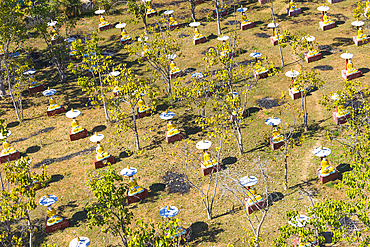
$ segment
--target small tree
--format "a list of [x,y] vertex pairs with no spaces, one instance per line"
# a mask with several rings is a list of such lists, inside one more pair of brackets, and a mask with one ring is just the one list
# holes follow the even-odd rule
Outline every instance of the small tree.
[[128,185],[123,182],[123,177],[117,174],[112,167],[105,170],[98,170],[93,172],[89,171],[86,171],[86,185],[91,189],[96,201],[86,204],[87,214],[89,221],[88,225],[91,229],[94,226],[100,227],[102,232],[106,233],[110,233],[121,238],[122,244],[126,247],[128,247],[128,228],[131,222],[133,215],[126,205]]
[[[98,39],[95,32],[90,40],[86,39],[85,44],[82,44],[81,40],[78,39],[72,42],[72,44],[76,49],[76,58],[82,58],[82,62],[76,65],[72,63],[69,66],[76,75],[79,75],[77,83],[79,84],[89,97],[90,104],[94,106],[99,106],[101,101],[103,104],[105,117],[107,121],[110,121],[107,105],[108,96],[107,95],[109,88],[104,85],[105,78],[109,72],[111,67],[114,66],[114,63],[110,56],[105,56],[101,55],[101,50],[98,46],[99,37]],[[85,73],[88,72],[88,75]]]
[[269,161],[261,161],[259,157],[258,160],[254,162],[255,166],[251,169],[248,169],[248,173],[244,175],[250,174],[257,177],[259,180],[259,184],[263,183],[264,188],[263,192],[266,202],[266,207],[264,208],[258,207],[257,211],[253,213],[255,220],[249,215],[246,206],[245,199],[248,198],[248,193],[250,194],[245,187],[241,185],[240,180],[243,175],[243,171],[233,172],[229,170],[225,170],[220,177],[220,181],[222,185],[223,190],[229,194],[225,194],[234,199],[242,208],[250,228],[250,234],[249,238],[243,238],[243,242],[245,242],[250,246],[259,247],[262,240],[261,236],[262,226],[267,216],[269,209],[270,204],[269,201],[269,195],[270,191],[269,186],[271,179],[270,174]]
[[[1,223],[5,225],[5,229],[0,236],[0,243],[4,246],[24,246],[24,238],[28,238],[28,245],[32,247],[34,234],[38,229],[39,224],[44,220],[33,221],[32,211],[38,206],[35,200],[36,193],[32,186],[36,180],[43,187],[45,187],[46,183],[50,178],[47,176],[45,166],[43,166],[40,174],[31,171],[31,160],[22,157],[22,158],[14,162],[9,162],[5,164],[3,169],[4,173],[4,177],[0,174],[1,183],[0,198],[0,213]],[[18,231],[11,227],[11,224],[18,224],[20,227],[20,235]]]
[[[203,204],[206,211],[208,219],[212,220],[213,216],[213,210],[214,202],[216,195],[219,178],[219,172],[217,168],[208,175],[208,178],[203,179],[199,178],[199,169],[204,161],[198,155],[193,153],[192,151],[195,147],[195,143],[188,141],[187,143],[180,147],[184,157],[186,158],[185,165],[185,170],[184,174],[187,180],[194,189],[198,191]],[[220,146],[215,149],[218,151],[216,160],[219,165],[220,163],[220,155],[222,147],[222,137],[220,136],[219,140]]]
[[136,222],[137,227],[134,229],[129,229],[128,233],[130,236],[130,240],[127,244],[131,247],[138,247],[142,246],[155,247],[159,246],[168,247],[176,247],[180,246],[181,237],[173,237],[179,233],[178,224],[178,219],[166,219],[162,218],[162,221],[158,222],[154,222],[151,220],[147,221],[143,218],[142,218]]
[[[157,91],[151,86],[150,80],[141,80],[131,69],[127,69],[125,65],[120,65],[114,69],[120,72],[120,76],[107,78],[108,87],[112,90],[117,89],[116,95],[112,95],[109,101],[109,111],[112,115],[112,120],[114,120],[117,132],[125,132],[130,129],[134,132],[136,144],[136,149],[140,150],[139,134],[138,132],[136,114],[136,109],[138,106],[138,102],[146,95],[150,100],[151,112],[155,111]],[[129,108],[129,113],[125,113],[125,107],[122,107],[122,103],[126,104]]]
[[[145,52],[145,58],[148,69],[152,71],[154,75],[154,78],[159,78],[162,82],[164,88],[167,95],[171,96],[173,92],[172,87],[172,83],[170,77],[170,55],[180,51],[181,46],[185,43],[185,38],[177,38],[178,32],[174,31],[171,32],[167,30],[156,33],[152,33],[146,42],[147,48],[148,48]],[[139,42],[135,42],[135,43],[129,46],[125,46],[130,55],[137,55],[139,58],[139,62],[143,62],[143,55],[142,57],[143,48]],[[143,36],[141,36],[141,40],[145,40]]]
[[131,0],[127,1],[127,6],[128,10],[127,11],[132,14],[135,18],[137,21],[137,19],[141,19],[143,23],[144,27],[144,30],[145,34],[148,34],[147,29],[147,15],[146,17],[147,11],[147,2],[145,2],[141,0]]
[[303,117],[304,130],[307,132],[308,130],[308,122],[307,103],[307,95],[315,89],[320,89],[326,82],[319,78],[318,77],[319,73],[315,70],[308,71],[302,70],[301,70],[299,75],[297,76],[298,86],[299,84],[299,89],[301,92],[302,118]]

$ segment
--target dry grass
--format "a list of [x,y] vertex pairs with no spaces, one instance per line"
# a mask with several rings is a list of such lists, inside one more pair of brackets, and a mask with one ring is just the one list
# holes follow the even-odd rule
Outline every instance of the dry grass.
[[[149,200],[130,206],[136,218],[145,215],[153,219],[159,219],[158,210],[168,204],[177,205],[181,210],[178,216],[183,226],[188,227],[194,224],[196,238],[189,244],[193,246],[226,246],[229,242],[239,246],[245,246],[241,239],[245,234],[243,228],[248,229],[248,225],[237,203],[218,194],[214,212],[216,218],[211,221],[207,219],[197,193],[193,190],[185,194],[170,194],[164,190],[162,177],[169,171],[184,173],[184,159],[177,154],[173,144],[166,144],[164,140],[165,123],[159,119],[158,114],[138,121],[144,153],[125,157],[124,150],[134,150],[134,139],[132,133],[125,133],[114,141],[109,139],[114,133],[114,128],[106,123],[102,109],[91,109],[85,106],[86,100],[74,77],[70,77],[65,85],[59,84],[56,70],[48,68],[37,72],[37,78],[46,86],[51,86],[59,91],[56,95],[57,102],[69,109],[74,108],[80,109],[83,114],[79,118],[80,124],[88,130],[90,135],[96,130],[108,137],[103,143],[107,151],[113,154],[119,161],[112,166],[118,171],[128,165],[139,168],[140,185],[151,190]],[[53,117],[46,117],[47,99],[40,94],[30,96],[25,92],[25,121],[17,125],[16,117],[9,99],[2,99],[1,110],[13,133],[9,141],[27,137],[44,128],[51,127],[56,128],[48,133],[43,133],[12,144],[25,156],[29,156],[35,165],[46,159],[56,159],[54,163],[49,164],[47,169],[53,180],[50,186],[39,191],[37,197],[47,194],[54,194],[58,196],[57,211],[70,219],[70,228],[47,235],[41,232],[37,237],[37,246],[41,243],[57,243],[61,246],[67,246],[70,240],[78,235],[88,236],[92,241],[92,246],[120,246],[117,238],[99,232],[98,228],[88,229],[86,215],[83,210],[85,204],[93,199],[89,190],[84,185],[84,171],[93,169],[94,153],[89,153],[62,161],[57,159],[95,145],[87,138],[73,142],[69,141],[68,134],[71,122],[64,114]],[[302,146],[295,149],[289,159],[289,183],[292,187],[287,191],[283,191],[283,166],[280,153],[263,144],[262,131],[270,130],[263,122],[265,118],[278,113],[280,107],[267,110],[261,109],[250,117],[251,122],[243,131],[247,151],[242,157],[238,153],[236,147],[226,147],[222,153],[222,158],[237,157],[237,162],[228,166],[231,169],[240,170],[247,173],[250,165],[250,160],[258,156],[276,160],[271,164],[275,175],[272,186],[272,191],[284,194],[283,200],[278,201],[270,208],[269,215],[262,229],[263,246],[269,246],[278,233],[278,226],[286,223],[285,211],[295,209],[303,213],[310,204],[308,199],[298,191],[303,188],[313,191],[315,203],[325,198],[339,198],[341,192],[327,186],[321,185],[314,174],[320,162],[310,153],[315,146],[326,145],[333,149],[332,164],[339,164],[346,161],[341,155],[341,151],[336,143],[329,143],[325,140],[324,128],[333,126],[332,115],[317,103],[323,93],[327,94],[343,87],[344,83],[339,71],[345,67],[344,60],[339,58],[340,52],[332,54],[324,51],[322,60],[310,64],[304,63],[305,68],[328,65],[333,66],[332,70],[322,71],[321,76],[327,83],[322,89],[313,93],[308,99],[309,125],[308,138]],[[297,4],[303,8],[303,13],[296,17],[287,17],[285,13],[286,3],[278,0],[274,5],[282,30],[288,28],[293,31],[305,31],[314,36],[321,45],[328,45],[354,54],[354,66],[365,72],[361,80],[366,83],[368,75],[367,63],[369,59],[368,46],[356,47],[351,38],[356,32],[350,25],[354,1],[346,1],[330,6],[329,16],[339,23],[337,27],[324,33],[317,25],[321,15],[316,9],[321,3],[304,2]],[[245,31],[237,30],[240,37],[240,47],[246,51],[235,59],[240,62],[250,59],[248,55],[255,47],[279,67],[280,61],[278,47],[272,47],[269,39],[257,37],[255,33],[273,33],[265,27],[271,20],[271,14],[267,5],[262,6],[258,3],[242,3],[249,8],[248,17],[256,23],[256,28]],[[260,81],[248,107],[257,107],[256,100],[266,97],[279,98],[281,91],[287,92],[290,82],[283,73]],[[190,41],[185,45],[182,52],[184,56],[178,59],[177,64],[181,69],[194,68],[200,70],[204,64],[201,53],[209,47],[216,46],[218,40],[214,38],[203,44],[194,47]],[[187,120],[189,115],[195,113],[179,105],[174,105],[177,126],[188,131],[188,138],[196,141],[201,139],[204,134],[195,131],[189,132],[195,125]],[[175,9],[178,22],[190,21],[190,11],[187,1],[155,1],[154,6],[158,10]],[[98,34],[107,39],[101,44],[104,49],[118,51],[117,60],[127,62],[127,55],[119,47],[119,32],[115,28]],[[208,23],[204,17],[213,9],[212,1],[208,1],[196,7],[197,16],[203,25],[200,30],[204,35],[212,37],[217,33],[216,22]],[[122,9],[115,14],[107,16],[107,20],[113,23],[120,21],[128,23],[127,30],[133,37],[142,33],[141,24],[135,24],[130,21],[131,16],[126,14]],[[283,72],[292,69],[299,69],[299,64],[292,60],[289,47],[283,50],[286,67]],[[229,15],[221,21],[224,34],[233,27],[224,24],[233,20],[233,16]],[[29,44],[42,52],[45,47],[37,40],[31,40]],[[46,209],[40,206],[33,213],[34,217],[44,217]],[[144,67],[134,63],[128,64],[139,73],[144,74]],[[99,17],[86,17],[87,22],[97,26]],[[184,27],[180,32],[192,34],[192,28]],[[84,30],[83,20],[78,20],[78,29]],[[159,109],[164,111],[168,106],[161,101]],[[300,106],[299,100],[293,105]]]

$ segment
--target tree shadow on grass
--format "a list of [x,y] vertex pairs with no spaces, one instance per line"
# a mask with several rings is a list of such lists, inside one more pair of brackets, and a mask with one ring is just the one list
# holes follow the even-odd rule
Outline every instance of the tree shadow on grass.
[[175,172],[169,171],[162,177],[162,178],[164,182],[166,185],[166,189],[168,194],[178,193],[180,194],[184,194],[190,191],[191,187],[191,186],[186,179],[184,174],[180,174]]
[[87,212],[86,210],[82,210],[73,214],[71,218],[69,220],[70,227],[77,227],[81,225],[81,224],[87,220]]
[[337,37],[333,39],[335,42],[336,43],[332,43],[331,46],[337,46],[335,47],[342,46],[348,46],[353,44],[353,42],[352,38],[345,38],[341,37]]
[[269,206],[273,205],[273,203],[281,200],[285,197],[284,196],[281,192],[272,192],[268,194],[268,198]]
[[60,215],[63,215],[63,212],[68,208],[77,208],[79,205],[75,202],[77,201],[69,201],[68,203],[60,206],[58,206],[57,211],[57,213],[58,211]]
[[340,164],[336,167],[336,171],[337,169],[339,173],[338,176],[338,180],[342,180],[343,179],[343,175],[346,171],[347,172],[354,170],[350,167],[350,164],[346,163],[342,163]]
[[159,192],[165,191],[166,185],[167,184],[161,183],[156,183],[152,184],[149,188],[150,188],[149,193],[149,197],[154,197],[159,195],[160,194]]
[[217,235],[222,232],[224,232],[224,230],[220,227],[221,223],[215,222],[214,221],[211,227],[207,223],[200,221],[193,223],[190,227],[192,231],[192,233],[190,241],[191,241],[193,246],[200,244],[204,242],[216,242],[217,240]]

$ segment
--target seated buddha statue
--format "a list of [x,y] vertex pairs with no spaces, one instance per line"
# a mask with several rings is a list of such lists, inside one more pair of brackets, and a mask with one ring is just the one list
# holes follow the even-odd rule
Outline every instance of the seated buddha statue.
[[121,39],[123,41],[131,39],[131,36],[127,34],[127,33],[124,28],[122,28],[121,35],[122,36]]
[[335,169],[329,165],[329,163],[327,159],[328,158],[323,158],[321,162],[321,171],[322,175],[328,175],[333,172],[334,172]]
[[138,104],[139,108],[139,112],[141,113],[146,112],[151,110],[151,108],[149,106],[145,105],[145,103],[143,99],[139,99]]
[[170,63],[170,74],[174,74],[180,72],[181,70],[177,67],[175,62],[172,60]]
[[255,72],[258,74],[266,72],[267,70],[263,65],[262,67],[261,61],[257,61],[259,62],[255,63],[254,68]]
[[9,155],[16,152],[18,151],[12,147],[10,147],[10,145],[6,140],[5,138],[5,141],[4,141],[2,146],[3,148],[1,152],[1,156]]
[[281,36],[280,31],[277,27],[275,30],[274,38],[273,36],[274,40],[278,40]]
[[289,11],[293,11],[299,8],[295,5],[295,4],[293,0],[291,0],[289,3],[289,8],[290,6]]
[[103,27],[104,26],[109,25],[109,22],[107,22],[103,15],[100,17],[100,22],[99,27]]
[[194,34],[194,38],[195,40],[200,39],[204,37],[204,35],[202,35],[199,31],[197,27],[195,27]]
[[242,23],[243,25],[247,24],[251,22],[247,17],[245,12],[242,12]]
[[342,105],[341,104],[337,106],[337,117],[345,116],[346,115],[349,113],[346,108]]
[[60,216],[56,214],[56,210],[54,208],[50,207],[48,207],[47,216],[47,226],[51,226],[64,220],[63,219],[61,216]]
[[167,136],[170,137],[181,133],[180,132],[177,128],[176,130],[176,128],[172,122],[170,120],[167,125]]
[[151,1],[147,1],[146,3],[147,3],[146,9],[146,13],[149,14],[155,13],[157,11],[153,9],[152,6]]
[[52,34],[51,38],[52,40],[56,40],[58,37],[58,33],[56,29],[55,28],[54,26],[53,29],[51,32]]
[[204,166],[206,168],[211,167],[217,165],[217,160],[212,160],[210,155],[207,150],[206,152],[205,150],[203,157],[203,161],[202,166]]
[[229,53],[230,55],[230,51],[225,43],[224,43],[222,48],[221,51],[220,56],[223,57],[228,55]]
[[272,132],[272,141],[276,143],[276,142],[280,142],[284,140],[284,136],[280,133],[280,131],[278,127],[274,127],[273,131]]
[[357,40],[361,40],[362,39],[367,38],[367,35],[364,34],[362,28],[360,27],[358,31]]
[[71,133],[74,134],[75,134],[84,130],[84,128],[80,126],[79,125],[79,124],[77,120],[78,119],[73,119],[73,120],[71,124],[72,130],[71,128]]
[[317,55],[319,52],[314,49],[312,44],[310,44],[312,43],[308,44],[308,52],[307,56],[310,56],[308,57],[312,56]]
[[33,77],[32,75],[29,79],[30,85],[29,87],[31,88],[36,87],[40,85],[40,83],[36,81]]
[[248,187],[247,196],[250,198],[247,201],[248,204],[251,205],[257,202],[262,200],[262,199],[261,195],[258,195],[255,188],[252,186],[253,187]]
[[61,107],[60,105],[56,104],[56,100],[51,97],[50,97],[49,101],[49,105],[47,110],[50,111],[58,109]]
[[232,113],[232,115],[235,116],[243,113],[243,108],[239,108],[238,111],[238,113],[235,109]]
[[71,55],[75,55],[77,52],[77,46],[78,46],[77,42],[75,43],[74,41],[71,45],[70,50],[71,50],[69,54]]
[[169,25],[171,26],[175,26],[179,24],[175,19],[173,15],[172,16],[171,14],[170,19]]
[[325,13],[323,17],[324,25],[325,25],[333,23],[333,21],[329,19],[328,18],[327,14]]
[[354,73],[356,73],[358,70],[353,67],[353,64],[350,58],[349,60],[346,67],[346,74],[348,75]]
[[144,191],[144,187],[143,189],[142,187],[138,185],[137,180],[132,177],[129,178],[128,186],[129,184],[129,189],[128,194],[129,196],[133,196]]
[[2,46],[0,44],[0,55],[4,55],[4,51]]
[[103,147],[99,142],[97,145],[96,152],[97,156],[97,160],[99,160],[99,161],[104,159],[110,156],[110,155],[107,151],[106,153]]
[[293,93],[297,93],[301,91],[300,89],[300,85],[298,83],[296,79],[295,81],[294,79],[293,84],[291,89]]

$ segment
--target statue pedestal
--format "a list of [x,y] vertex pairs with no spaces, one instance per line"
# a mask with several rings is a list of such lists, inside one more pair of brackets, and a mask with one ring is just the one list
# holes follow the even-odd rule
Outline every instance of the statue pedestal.
[[[304,247],[312,247],[317,246],[319,245],[319,241],[317,240],[308,244],[304,245]],[[294,245],[299,246],[299,238],[295,238],[297,239],[294,239]]]
[[259,0],[257,1],[261,4],[264,4],[269,2],[269,0]]
[[336,169],[335,172],[327,176],[322,177],[324,176],[321,175],[321,168],[320,168],[318,169],[317,170],[317,175],[320,180],[322,184],[324,184],[331,181],[336,180],[338,177],[339,173]]
[[324,31],[331,29],[336,27],[336,26],[335,22],[328,24],[324,24],[323,20],[322,22],[321,20],[319,23],[320,28]]
[[131,44],[132,42],[132,38],[126,39],[127,40],[122,40],[122,37],[120,40],[120,44],[123,45]]
[[169,31],[172,31],[176,29],[181,28],[181,24],[180,23],[176,25],[173,25],[169,26]]
[[221,165],[218,163],[212,166],[208,167],[207,168],[202,165],[201,167],[203,175],[204,176],[205,176],[212,173],[216,172],[221,169]]
[[108,165],[108,161],[111,164],[115,164],[115,159],[113,155],[110,155],[102,160],[98,160],[97,155],[96,153],[94,160],[94,165],[96,170],[97,169],[102,168]]
[[298,99],[302,97],[302,93],[301,91],[297,92],[293,92],[292,88],[289,89],[289,94],[293,100],[294,100]]
[[367,44],[369,42],[370,38],[370,37],[364,38],[360,40],[357,39],[357,36],[353,36],[353,40],[356,45],[356,46],[360,46],[364,44]]
[[321,60],[322,58],[322,54],[320,53],[317,54],[312,56],[308,56],[308,52],[304,52],[304,54],[306,62],[310,63],[316,61]]
[[351,118],[351,114],[349,113],[345,115],[339,117],[337,116],[337,112],[333,112],[332,115],[333,115],[333,119],[336,124],[337,125],[344,124],[348,121],[347,120]]
[[61,106],[60,108],[52,110],[51,111],[47,110],[47,114],[48,116],[52,116],[56,114],[64,113],[65,111],[64,106]]
[[40,182],[37,182],[33,183],[24,187],[28,190],[29,190],[31,189],[35,191],[39,190],[39,189],[43,188]]
[[270,137],[270,144],[272,148],[272,150],[276,150],[278,149],[286,143],[284,141],[276,142],[276,143],[272,141],[272,137]]
[[5,155],[0,155],[0,164],[3,163],[7,163],[5,162],[16,160],[20,158],[20,154],[18,150],[15,150],[17,151],[11,154]]
[[39,92],[44,90],[44,88],[42,84],[39,85],[35,87],[29,87],[29,94],[31,94]]
[[250,22],[252,23],[242,24],[241,22],[241,30],[247,30],[255,27],[255,26],[254,22]]
[[180,77],[184,74],[183,73],[181,70],[177,72],[172,74],[171,72],[170,75],[170,79],[174,79],[175,78]]
[[[219,12],[219,17],[223,17],[227,15],[228,13],[228,12],[226,9]],[[217,11],[215,10],[213,10],[213,15],[216,19],[217,17]]]
[[149,13],[146,14],[147,19],[148,18],[152,18],[150,17],[157,16],[158,15],[156,11],[152,13],[147,14]]
[[329,0],[327,1],[331,4],[342,2],[344,0]]
[[148,194],[148,190],[144,188],[144,191],[133,196],[129,196],[127,190],[127,204],[129,205],[133,203],[138,202],[148,197],[149,196]]
[[274,46],[278,45],[278,40],[277,39],[275,40],[273,36],[270,36],[270,40],[273,45]]
[[73,141],[86,137],[88,133],[86,129],[82,129],[84,130],[74,134],[72,134],[72,130],[71,128],[69,136],[71,141]]
[[203,0],[195,0],[197,1],[193,1],[193,5],[197,5],[203,3]]
[[66,217],[62,217],[63,219],[64,220],[51,226],[47,226],[47,224],[48,216],[45,223],[45,233],[49,233],[69,227],[69,222],[67,218]]
[[351,80],[355,79],[359,77],[361,77],[361,71],[358,71],[349,75],[347,75],[346,70],[341,70],[342,77],[346,80]]
[[101,27],[102,26],[99,26],[99,30],[100,32],[113,28],[113,26],[110,22],[109,24]]
[[151,110],[148,110],[144,112],[139,112],[139,107],[137,107],[138,118],[142,118],[146,116],[151,116],[151,112],[152,114]]
[[207,40],[205,36],[201,37],[203,38],[197,39],[193,39],[194,46],[195,45],[199,45],[197,44],[205,43]]
[[302,12],[301,8],[296,9],[292,11],[290,11],[290,8],[287,8],[286,10],[288,15],[291,17],[291,16],[295,16],[301,14]]
[[180,133],[170,137],[168,137],[167,133],[168,131],[165,132],[166,137],[166,141],[169,145],[169,143],[173,143],[177,141],[181,141],[183,138],[183,136],[181,132]]
[[245,209],[246,208],[248,214],[252,214],[253,212],[261,210],[265,208],[266,208],[267,204],[267,200],[265,199],[262,200],[255,203],[251,205],[250,206],[247,202],[249,198],[247,196],[246,198],[244,198]]
[[269,77],[268,76],[268,71],[264,71],[266,72],[262,72],[258,73],[254,72],[254,75],[255,79],[261,79]]

